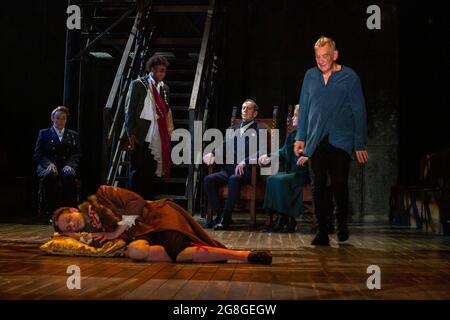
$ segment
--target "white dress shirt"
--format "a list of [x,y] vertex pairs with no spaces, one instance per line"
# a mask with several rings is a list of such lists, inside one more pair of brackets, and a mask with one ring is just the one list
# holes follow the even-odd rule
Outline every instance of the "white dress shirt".
[[53,128],[55,131],[58,137],[60,142],[62,142],[62,141],[64,134],[65,128],[64,128],[61,130],[57,129],[54,125]]
[[[255,122],[253,120],[251,121],[245,125],[246,126],[241,126],[240,131],[240,136],[242,136],[249,127],[250,126]],[[241,124],[242,125],[243,121]]]

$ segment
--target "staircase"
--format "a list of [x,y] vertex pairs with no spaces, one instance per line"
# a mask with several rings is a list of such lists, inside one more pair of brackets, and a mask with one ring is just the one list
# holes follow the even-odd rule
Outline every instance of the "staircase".
[[[172,111],[175,129],[182,128],[189,130],[192,136],[194,120],[203,120],[208,108],[212,80],[213,68],[213,56],[210,51],[211,22],[215,0],[181,1],[150,1],[145,11],[138,12],[135,16],[134,25],[128,36],[113,40],[116,47],[125,45],[122,57],[108,101],[105,108],[105,123],[108,130],[105,150],[109,165],[106,183],[110,185],[128,187],[130,171],[129,151],[125,150],[126,134],[124,128],[124,103],[130,82],[143,74],[143,65],[148,58],[156,53],[166,57],[170,64],[165,81],[170,88],[170,107]],[[193,212],[198,186],[198,166],[180,165],[171,164],[171,177],[158,181],[158,198],[172,199]]]

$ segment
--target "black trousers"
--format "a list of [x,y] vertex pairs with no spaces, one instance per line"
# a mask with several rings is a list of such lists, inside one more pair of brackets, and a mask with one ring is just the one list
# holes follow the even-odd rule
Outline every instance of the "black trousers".
[[153,157],[149,148],[148,147],[148,142],[143,144],[136,144],[130,155],[131,166],[130,185],[130,189],[140,195],[145,199],[152,200],[155,198],[155,184],[157,177],[155,173],[157,166],[157,164]]
[[[244,175],[237,175],[227,170],[223,170],[204,177],[204,187],[207,194],[209,203],[211,206],[212,210],[218,214],[222,213],[224,214],[223,219],[231,219],[232,214],[235,204],[240,198],[240,191],[242,186],[251,182],[251,171],[244,172]],[[223,211],[221,207],[221,201],[218,195],[219,188],[226,185],[228,186],[228,194]]]
[[325,233],[332,214],[333,213],[329,206],[330,202],[329,189],[327,186],[327,176],[329,175],[331,186],[331,191],[334,199],[335,211],[338,227],[346,224],[348,215],[348,179],[350,163],[351,159],[347,152],[331,145],[328,141],[328,135],[321,142],[311,158],[311,166],[313,173],[314,186],[313,195],[318,227],[318,231]]
[[[328,175],[327,180],[326,189],[324,195],[324,202],[323,207],[328,213],[327,212],[328,221],[327,223],[330,227],[334,225],[334,209],[333,196],[330,179]],[[308,162],[309,172],[309,176],[311,183],[312,192],[314,195],[314,173],[312,169],[311,162],[311,161]],[[314,228],[317,229],[317,216],[314,215]]]
[[58,174],[56,175],[46,171],[40,167],[38,169],[38,176],[42,179],[44,191],[43,199],[44,209],[48,214],[52,214],[57,209],[61,207],[77,207],[77,195],[76,178],[74,175],[62,173],[62,168],[58,168]]

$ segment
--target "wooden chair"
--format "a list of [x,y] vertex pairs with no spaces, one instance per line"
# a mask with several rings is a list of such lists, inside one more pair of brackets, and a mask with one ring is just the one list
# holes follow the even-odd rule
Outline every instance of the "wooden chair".
[[[250,228],[256,228],[256,202],[264,200],[266,185],[265,180],[257,175],[258,164],[251,164],[252,169],[251,178],[251,183],[241,187],[240,194],[240,200],[246,202],[246,206],[249,210],[250,214],[250,223],[249,221]],[[272,118],[260,119],[254,119],[261,129],[266,129],[268,134],[267,141],[268,146],[267,147],[268,152],[271,152],[270,148],[271,146],[272,129],[277,129],[277,124],[278,106],[274,106],[273,109]],[[233,110],[231,120],[231,126],[240,124],[242,120],[236,118],[238,111],[238,107],[233,107]],[[227,186],[223,186],[218,190],[219,197],[223,200],[227,198],[228,194],[228,190]],[[212,220],[212,211],[208,203],[207,216],[208,220]],[[208,174],[213,174],[213,166],[208,166]]]
[[[439,207],[439,194],[442,189],[437,186],[436,179],[432,176],[439,172],[443,172],[443,170],[436,170],[438,161],[432,162],[440,157],[435,154],[433,155],[426,155],[421,159],[420,168],[419,184],[415,185],[396,185],[391,187],[391,193],[389,199],[389,204],[390,208],[389,215],[390,224],[411,226],[411,217],[414,217],[417,230],[425,229],[427,232],[429,228],[433,232],[435,232],[432,221],[430,203],[434,196]],[[420,210],[417,204],[418,201],[420,204]]]
[[[304,208],[306,208],[309,210],[304,210],[304,212],[308,212],[314,216],[313,197],[312,184],[310,183],[303,186],[303,204]],[[288,107],[288,111],[286,121],[286,132],[287,132],[286,136],[294,130],[295,130],[292,126],[293,107],[294,106],[290,105]],[[269,211],[267,216],[266,223],[266,227],[269,227],[273,222],[273,212]]]
[[439,212],[439,218],[442,229],[443,235],[450,236],[450,168],[448,164],[450,163],[450,147],[447,147],[427,157],[428,166],[427,167],[425,179],[428,185],[434,186],[436,188],[434,195]]

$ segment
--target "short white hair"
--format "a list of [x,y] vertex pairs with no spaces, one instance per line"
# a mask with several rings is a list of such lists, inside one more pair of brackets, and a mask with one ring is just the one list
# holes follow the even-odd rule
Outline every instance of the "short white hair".
[[331,38],[323,36],[316,41],[316,42],[314,46],[315,49],[323,47],[327,45],[330,46],[333,51],[336,50],[336,45],[335,41]]

